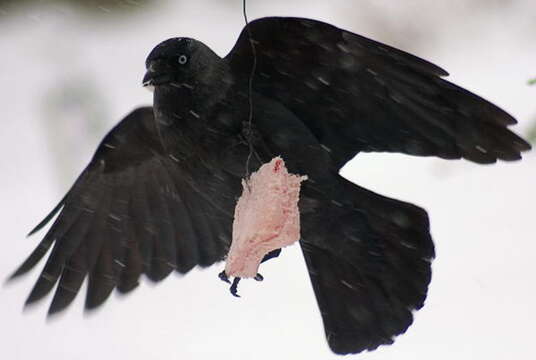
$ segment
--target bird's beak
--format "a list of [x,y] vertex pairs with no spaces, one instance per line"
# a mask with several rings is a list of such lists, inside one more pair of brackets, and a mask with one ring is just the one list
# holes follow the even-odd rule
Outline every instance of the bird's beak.
[[150,91],[154,91],[154,87],[160,85],[164,85],[170,83],[172,80],[172,76],[165,74],[154,72],[148,70],[145,75],[142,81],[142,85]]
[[142,82],[142,86],[147,89],[151,92],[154,92],[154,88],[153,75],[154,74],[149,71],[147,71],[143,78]]
[[163,64],[157,60],[152,61],[148,64],[147,71],[142,81],[143,87],[154,87],[155,86],[169,83],[172,79],[172,75],[169,75],[169,71],[166,67],[162,66]]
[[142,82],[142,84],[144,87],[149,86],[154,86],[153,81],[153,73],[149,71],[147,71],[144,76]]

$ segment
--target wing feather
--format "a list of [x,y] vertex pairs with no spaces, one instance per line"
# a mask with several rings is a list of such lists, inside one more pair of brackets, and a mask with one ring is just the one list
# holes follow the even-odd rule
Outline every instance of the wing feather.
[[[140,108],[127,116],[104,138],[91,161],[64,198],[31,233],[38,231],[59,213],[53,224],[39,245],[11,277],[18,277],[33,268],[45,255],[50,247],[54,245],[43,270],[28,298],[27,305],[43,298],[57,285],[49,310],[49,315],[61,311],[73,301],[87,277],[88,281],[85,307],[92,310],[104,303],[114,289],[124,293],[132,291],[138,285],[140,276],[144,274],[153,281],[161,281],[174,270],[185,273],[197,265],[207,266],[222,259],[229,244],[232,216],[222,216],[220,212],[231,213],[233,204],[203,193],[224,193],[234,190],[240,179],[233,179],[231,184],[225,182],[211,183],[208,169],[182,166],[168,157],[155,126],[152,108]],[[193,184],[198,172],[202,172],[207,180]],[[174,151],[172,143],[169,148]]]
[[294,113],[313,133],[321,144],[332,150],[331,156],[340,168],[357,153],[363,151],[399,152],[422,156],[436,156],[448,159],[463,158],[479,163],[491,163],[500,160],[509,161],[519,159],[522,152],[530,149],[530,145],[506,128],[517,121],[503,110],[478,96],[441,78],[448,75],[446,71],[427,61],[397,49],[319,21],[299,18],[270,17],[252,21],[242,32],[235,46],[225,58],[236,78],[248,79],[253,63],[253,56],[249,33],[255,47],[256,72],[252,82],[254,90],[281,103]]

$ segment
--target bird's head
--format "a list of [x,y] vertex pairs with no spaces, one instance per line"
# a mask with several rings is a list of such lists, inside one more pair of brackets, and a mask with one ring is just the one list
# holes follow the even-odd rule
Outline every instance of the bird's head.
[[155,88],[155,86],[170,85],[180,86],[192,79],[198,79],[200,75],[209,70],[211,65],[219,62],[220,58],[205,45],[200,42],[190,38],[171,38],[160,43],[151,51],[146,60],[146,67],[147,71],[143,79],[143,86]]

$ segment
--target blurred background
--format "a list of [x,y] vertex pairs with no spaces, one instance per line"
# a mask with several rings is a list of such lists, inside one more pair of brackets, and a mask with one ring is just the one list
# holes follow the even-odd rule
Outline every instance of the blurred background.
[[[3,85],[0,91],[2,101],[0,139],[0,214],[2,234],[0,245],[0,276],[5,279],[34,248],[43,232],[27,240],[24,235],[52,209],[85,166],[101,138],[120,118],[137,106],[151,104],[152,95],[141,87],[145,56],[158,42],[173,36],[188,36],[203,41],[223,57],[231,48],[244,24],[241,0],[106,0],[0,0],[0,72]],[[521,162],[481,166],[464,161],[448,161],[389,154],[361,154],[344,168],[344,175],[356,183],[387,196],[416,203],[429,211],[437,253],[428,301],[406,334],[398,337],[394,345],[357,356],[361,359],[536,359],[533,343],[536,298],[534,254],[536,238],[534,223],[536,156],[529,152]],[[104,308],[86,317],[83,312],[83,296],[79,296],[66,313],[48,322],[45,316],[49,300],[23,312],[23,303],[39,272],[0,288],[0,358],[5,359],[161,359],[178,358],[207,359],[337,359],[329,350],[299,246],[286,249],[280,258],[261,267],[265,282],[244,281],[240,285],[241,299],[230,297],[227,286],[216,277],[223,264],[190,273],[187,277],[172,276],[157,286],[146,281],[128,297],[112,296]],[[248,0],[248,18],[276,15],[292,15],[322,20],[417,54],[447,69],[450,79],[506,109],[520,121],[513,131],[536,140],[536,87],[528,84],[536,75],[536,3],[532,0],[508,0],[314,1]]]

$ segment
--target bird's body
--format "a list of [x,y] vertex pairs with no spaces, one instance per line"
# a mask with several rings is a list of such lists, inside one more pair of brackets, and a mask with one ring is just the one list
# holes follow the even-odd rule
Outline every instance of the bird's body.
[[53,243],[54,248],[28,302],[39,300],[59,281],[50,312],[61,311],[72,301],[87,275],[89,279],[86,307],[91,309],[103,303],[114,288],[125,293],[135,288],[142,273],[158,282],[174,270],[185,273],[197,265],[207,266],[223,259],[230,245],[233,213],[243,178],[277,155],[283,157],[290,172],[309,177],[302,185],[299,206],[301,218],[301,245],[332,350],[338,353],[353,353],[393,342],[393,337],[405,331],[412,321],[412,311],[423,306],[431,274],[430,264],[434,254],[427,213],[419,207],[375,194],[347,181],[337,173],[343,165],[361,151],[401,152],[413,155],[464,158],[479,163],[515,160],[531,146],[506,128],[516,120],[502,110],[475,95],[440,78],[447,73],[436,66],[404,52],[314,20],[290,18],[265,18],[250,23],[229,55],[222,59],[197,40],[182,38],[166,40],[149,53],[144,84],[154,86],[154,105],[133,111],[105,137],[92,160],[67,195],[35,231],[60,214],[38,248],[16,272],[15,277],[31,269]]

